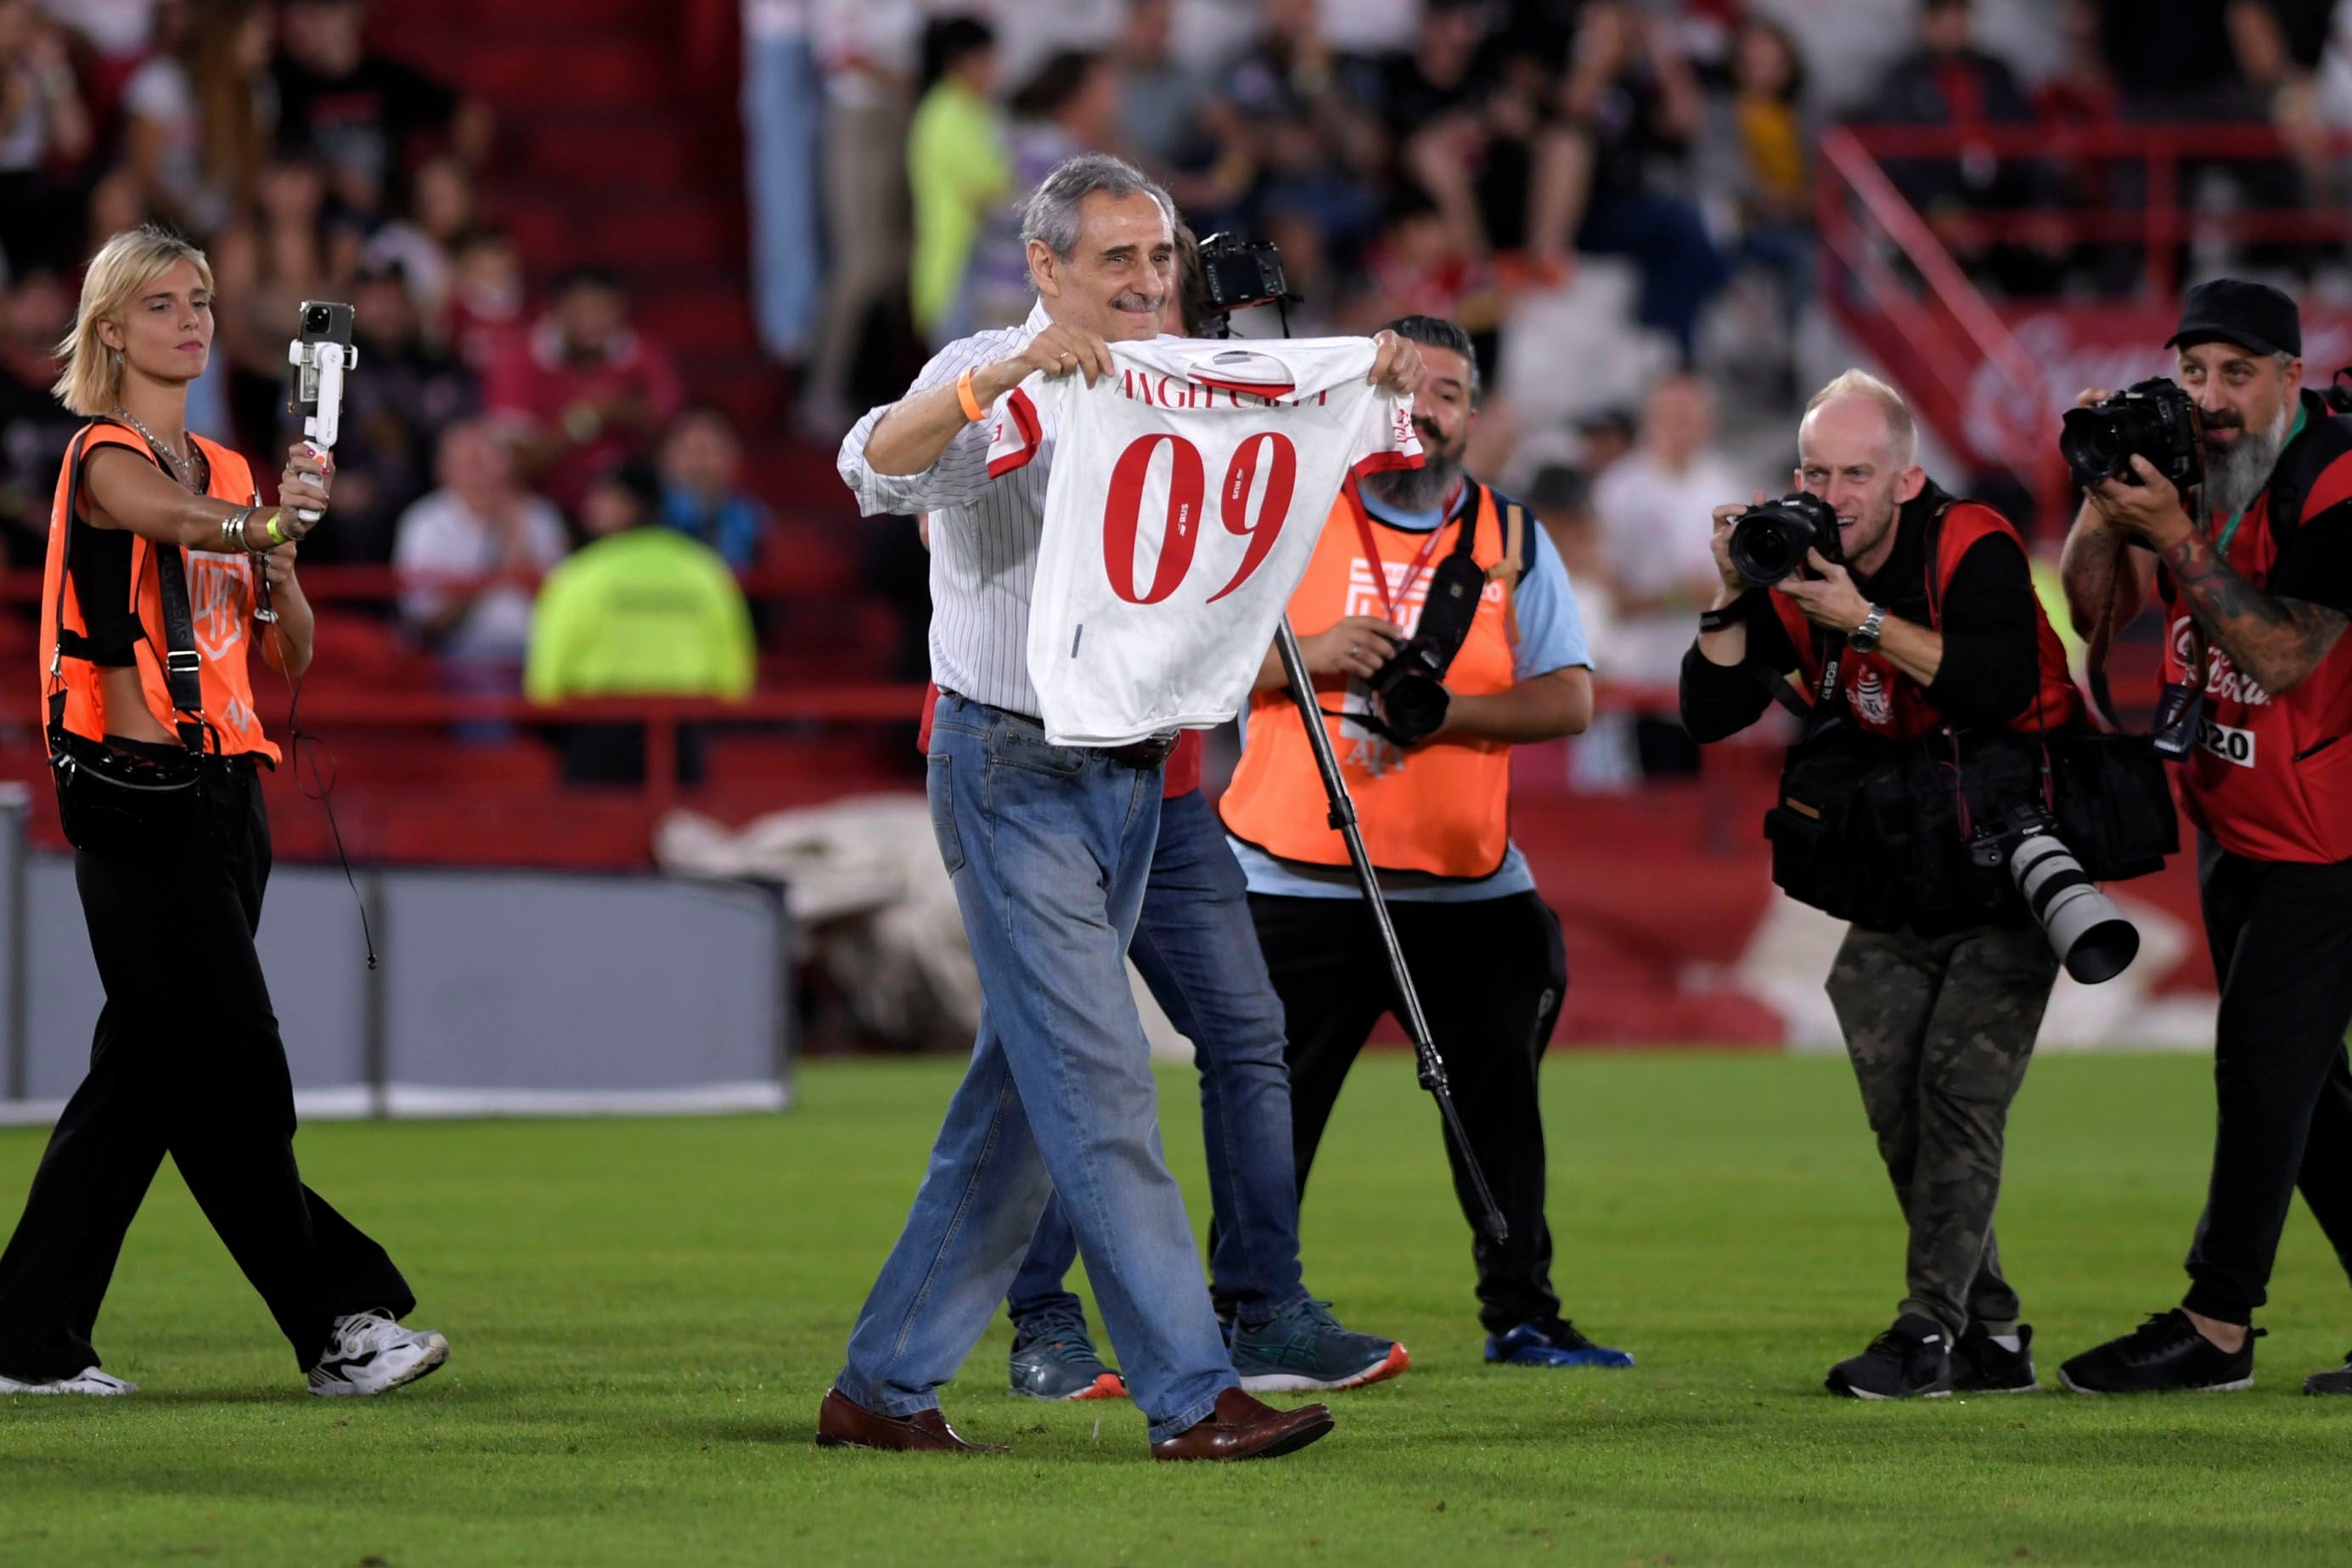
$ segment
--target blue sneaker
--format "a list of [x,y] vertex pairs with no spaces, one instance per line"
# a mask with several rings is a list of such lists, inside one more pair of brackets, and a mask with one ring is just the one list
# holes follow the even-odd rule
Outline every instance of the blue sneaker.
[[1082,1312],[1056,1312],[1019,1324],[1009,1363],[1011,1393],[1021,1396],[1048,1401],[1070,1401],[1125,1397],[1128,1392],[1122,1377],[1104,1365],[1088,1336]]
[[1526,1322],[1504,1334],[1488,1336],[1484,1355],[1487,1363],[1526,1366],[1631,1368],[1636,1361],[1630,1353],[1597,1344],[1580,1333],[1567,1320],[1556,1317],[1549,1320]]
[[1409,1368],[1409,1354],[1401,1344],[1380,1336],[1347,1331],[1329,1312],[1329,1301],[1307,1299],[1287,1310],[1262,1327],[1236,1324],[1230,1343],[1231,1358],[1244,1389],[1251,1393],[1342,1390],[1394,1377]]

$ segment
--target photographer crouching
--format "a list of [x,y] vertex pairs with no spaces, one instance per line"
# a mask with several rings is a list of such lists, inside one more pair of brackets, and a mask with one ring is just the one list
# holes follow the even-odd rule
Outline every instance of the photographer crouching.
[[[1788,675],[1812,699],[1767,823],[1775,880],[1795,898],[1852,921],[1827,984],[1880,1150],[1909,1228],[1906,1294],[1891,1329],[1827,1375],[1832,1392],[1869,1400],[2036,1387],[2019,1299],[2002,1275],[1993,1228],[2008,1107],[2021,1085],[2061,959],[2002,865],[2054,842],[2032,814],[2046,799],[2041,739],[2079,726],[2084,713],[2055,632],[2039,610],[2021,539],[1996,510],[1942,493],[1916,464],[1916,426],[1897,392],[1864,372],[1848,370],[1811,398],[1799,432],[1801,496],[1716,508],[1714,549],[1723,585],[1682,668],[1682,719],[1698,743],[1718,742],[1756,722],[1770,701],[1804,708]],[[2069,931],[2084,961],[2114,963],[2119,933],[2095,925]],[[2069,873],[2058,900],[2090,891]]]
[[[2063,561],[2071,614],[2096,648],[2157,590],[2165,617],[2165,701],[2157,717],[2158,746],[2179,760],[2186,812],[2198,830],[2201,906],[2221,997],[2214,1044],[2218,1125],[2208,1199],[2186,1262],[2191,1283],[2181,1306],[2064,1364],[2061,1381],[2083,1393],[2245,1389],[2253,1382],[2252,1312],[2261,1308],[2289,1207],[2298,1185],[2338,1257],[2352,1272],[2352,1080],[2344,1039],[2352,1017],[2352,651],[2344,639],[2352,585],[2352,404],[2304,387],[2299,313],[2292,298],[2270,287],[2224,277],[2192,287],[2174,337],[2179,383],[2154,381],[2068,414],[2063,448],[2086,493]],[[2352,1394],[2352,1364],[2306,1379],[2308,1394]]]

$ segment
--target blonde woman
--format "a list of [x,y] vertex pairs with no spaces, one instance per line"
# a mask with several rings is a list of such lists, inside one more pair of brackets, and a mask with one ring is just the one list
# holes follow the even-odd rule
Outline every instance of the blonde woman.
[[286,510],[262,507],[243,457],[184,428],[186,386],[203,371],[214,340],[212,274],[205,255],[167,232],[142,227],[115,235],[89,267],[56,395],[90,422],[71,443],[53,502],[44,591],[39,680],[62,816],[76,844],[76,881],[107,1001],[96,1027],[90,1070],[62,1113],[0,1267],[0,1394],[128,1395],[133,1386],[100,1370],[91,1333],[125,1233],[166,1153],[289,1341],[314,1395],[376,1394],[425,1375],[447,1357],[443,1336],[399,1326],[414,1298],[383,1249],[301,1184],[294,1155],[291,1076],[254,943],[271,852],[257,768],[278,758],[259,726],[246,662],[255,643],[270,665],[298,676],[310,661],[315,623],[294,572],[296,543],[325,512],[332,467],[328,455],[297,444],[278,482]]

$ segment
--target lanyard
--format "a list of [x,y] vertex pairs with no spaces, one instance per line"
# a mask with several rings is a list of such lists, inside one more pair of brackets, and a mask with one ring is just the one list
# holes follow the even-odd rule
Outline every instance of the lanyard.
[[1444,532],[1445,518],[1432,529],[1408,565],[1391,598],[1385,561],[1379,548],[1367,507],[1351,475],[1344,488],[1364,551],[1367,564],[1372,574],[1388,621],[1404,630],[1397,607],[1406,598],[1430,560]]
[[[2248,507],[2241,507],[2229,520],[2224,529],[2216,541],[2217,552],[2226,559],[2232,542]],[[2281,448],[2282,454],[2303,431],[2307,416],[2307,410],[2298,406],[2296,418],[2285,443]]]

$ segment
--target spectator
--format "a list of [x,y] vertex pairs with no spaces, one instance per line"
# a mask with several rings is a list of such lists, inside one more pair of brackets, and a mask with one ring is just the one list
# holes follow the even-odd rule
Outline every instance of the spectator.
[[72,67],[65,33],[40,14],[32,0],[0,0],[0,256],[15,270],[69,270],[80,262],[82,191],[78,170],[95,144],[92,120]]
[[509,352],[509,344],[526,336],[524,278],[520,256],[509,233],[491,225],[478,225],[458,235],[451,246],[450,289],[438,333],[469,369],[481,375]]
[[1596,485],[1615,464],[1633,452],[1636,424],[1630,412],[1622,407],[1610,407],[1588,413],[1577,424],[1580,465],[1589,483]]
[[721,411],[708,406],[688,409],[672,423],[661,450],[661,521],[713,550],[738,574],[756,567],[773,520],[767,508],[741,487],[742,450],[732,423]]
[[[2035,89],[2032,101],[2041,141],[2057,155],[2051,165],[2054,195],[2063,206],[2084,210],[2127,209],[2140,205],[2146,182],[2138,163],[2130,160],[2072,155],[2077,133],[2118,129],[2123,123],[2123,98],[2103,51],[2097,0],[2067,0],[2059,18],[2062,49],[2058,69]],[[2140,246],[2128,240],[2088,240],[2074,248],[2071,266],[2079,273],[2087,274],[2098,292],[2114,296],[2128,291],[2140,272]]]
[[460,159],[448,155],[435,157],[419,167],[413,181],[406,213],[373,232],[362,253],[369,266],[396,267],[404,280],[419,321],[429,324],[428,336],[440,337],[451,308],[457,245],[478,226],[478,206],[472,172]]
[[[535,704],[554,705],[574,698],[619,695],[742,698],[754,685],[755,652],[748,606],[726,563],[703,544],[659,525],[659,481],[650,469],[633,462],[598,479],[582,511],[590,543],[550,575],[540,595],[525,678],[525,692]],[[583,783],[642,783],[647,771],[642,727],[600,724],[572,726],[565,741],[565,778]],[[687,784],[699,783],[704,771],[699,726],[679,727],[678,778]]]
[[933,345],[954,340],[973,329],[961,294],[966,269],[986,214],[1010,193],[1010,161],[995,110],[987,97],[993,84],[997,59],[992,28],[974,17],[957,16],[932,23],[924,35],[923,91],[910,127],[906,152],[913,218],[910,298],[915,327]]
[[51,497],[68,444],[83,421],[59,404],[50,390],[59,369],[52,352],[72,326],[77,301],[55,274],[44,271],[26,274],[0,294],[0,544],[5,544],[0,562],[36,572],[41,570],[48,529]]
[[439,487],[412,504],[399,517],[394,563],[404,580],[400,602],[403,620],[419,640],[442,656],[453,689],[475,695],[511,695],[530,640],[534,580],[562,560],[568,544],[561,517],[550,502],[521,488],[508,446],[488,423],[475,419],[452,425],[441,438],[437,464]]
[[370,210],[383,193],[396,192],[404,171],[425,152],[427,140],[440,141],[469,163],[479,163],[488,152],[492,123],[485,107],[409,66],[370,51],[364,40],[367,0],[289,0],[283,14],[283,48],[275,69],[280,108],[279,143],[317,155],[331,172],[339,198]]
[[1592,0],[1579,14],[1570,69],[1559,92],[1563,120],[1577,131],[1580,154],[1571,176],[1569,206],[1578,251],[1632,257],[1643,279],[1638,314],[1643,324],[1670,334],[1686,363],[1694,357],[1698,316],[1725,277],[1724,267],[1695,206],[1685,198],[1653,188],[1651,164],[1678,156],[1699,130],[1700,104],[1690,71],[1664,27],[1646,24],[1622,0]]
[[[908,307],[908,259],[910,245],[908,179],[908,123],[922,19],[915,0],[825,0],[819,6],[820,52],[826,98],[823,146],[824,227],[828,247],[826,294],[806,385],[794,413],[801,427],[829,447],[852,423],[851,409],[867,402],[854,392],[851,379],[865,346],[887,336],[911,341],[912,324]],[[884,377],[891,388],[903,385],[908,376]]]
[[[1615,591],[1613,643],[1600,650],[1607,674],[1620,680],[1670,689],[1677,683],[1683,654],[1691,643],[1696,616],[1720,584],[1706,523],[1714,507],[1750,495],[1715,450],[1716,413],[1712,394],[1697,378],[1678,374],[1661,381],[1645,402],[1636,449],[1601,476],[1592,486],[1601,563]],[[1696,771],[1696,750],[1668,707],[1666,714],[1641,713],[1629,731],[1618,725],[1619,746],[1629,740],[1643,776],[1676,775]]]
[[1172,0],[1133,0],[1111,56],[1119,78],[1117,94],[1120,137],[1127,149],[1156,177],[1175,177],[1180,171],[1198,168],[1202,149],[1202,109],[1210,90],[1201,75],[1176,57],[1171,47]]
[[287,365],[287,348],[303,299],[342,298],[357,267],[361,239],[349,226],[327,225],[324,173],[314,162],[280,152],[273,156],[257,184],[255,204],[218,234],[211,249],[218,288],[216,358],[224,346],[230,367],[229,401],[236,424],[259,446],[277,430]]
[[122,93],[124,172],[155,210],[189,233],[211,235],[249,197],[274,126],[277,97],[268,68],[274,44],[274,13],[257,0],[187,0],[159,11],[159,48],[132,73]]
[[2021,243],[1993,240],[1973,219],[1979,213],[2007,214],[2049,204],[2046,173],[2027,160],[2000,156],[1990,145],[1969,138],[1994,127],[2028,125],[2032,120],[2032,107],[2007,62],[1974,46],[1970,0],[1922,0],[1917,47],[1890,66],[1864,120],[1878,123],[1951,128],[1962,138],[1956,156],[1887,160],[1887,174],[1972,273],[2012,294],[2045,294],[2054,288],[2063,246],[2053,237]]
[[1813,293],[1812,193],[1807,153],[1814,136],[1805,111],[1805,70],[1792,37],[1780,23],[1752,14],[1740,23],[1731,42],[1729,89],[1710,109],[1699,172],[1702,188],[1727,209],[1728,231],[1737,235],[1736,262],[1767,275],[1777,287],[1783,319],[1792,329],[1799,312]]
[[[1013,192],[1033,191],[1064,160],[1085,152],[1109,152],[1115,133],[1117,76],[1102,55],[1065,49],[1050,55],[1010,101],[1010,182]],[[965,275],[971,322],[981,329],[1014,325],[1028,316],[1036,298],[1030,285],[1026,246],[1021,236],[1022,210],[1016,199],[1004,199],[990,206]]]
[[363,267],[352,296],[361,370],[346,381],[336,476],[334,526],[306,541],[305,554],[324,560],[383,563],[393,556],[399,518],[428,488],[443,436],[459,419],[473,413],[478,397],[474,379],[446,347],[425,335],[398,262]]
[[[1293,278],[1307,282],[1351,268],[1372,239],[1382,215],[1381,181],[1388,153],[1376,120],[1361,105],[1378,101],[1377,69],[1338,54],[1325,37],[1315,0],[1270,0],[1258,37],[1225,71],[1223,98],[1210,104],[1208,113],[1224,148],[1207,193],[1247,190],[1248,228],[1281,246]],[[1192,214],[1206,225],[1211,214]]]
[[1382,90],[1384,119],[1401,151],[1401,168],[1438,203],[1464,252],[1481,258],[1501,252],[1524,252],[1539,270],[1557,270],[1567,259],[1580,149],[1569,132],[1547,121],[1540,106],[1544,73],[1502,68],[1508,59],[1484,53],[1483,7],[1474,0],[1428,0],[1414,48],[1385,61]]
[[1536,471],[1525,491],[1524,499],[1544,528],[1570,577],[1588,642],[1594,647],[1609,646],[1614,640],[1616,594],[1614,586],[1603,564],[1598,520],[1594,513],[1592,483],[1585,474],[1568,465],[1548,464]]
[[807,0],[740,0],[742,105],[751,227],[753,306],[761,345],[772,359],[795,365],[803,358],[823,290],[824,266],[819,208],[819,144],[825,104],[815,57],[814,6]]
[[591,476],[640,448],[677,413],[683,400],[677,376],[666,351],[630,328],[627,298],[614,276],[598,267],[575,268],[559,280],[551,308],[526,337],[509,340],[487,377],[486,403],[493,413],[516,421],[520,428],[525,470],[532,482],[566,507],[576,507]]

